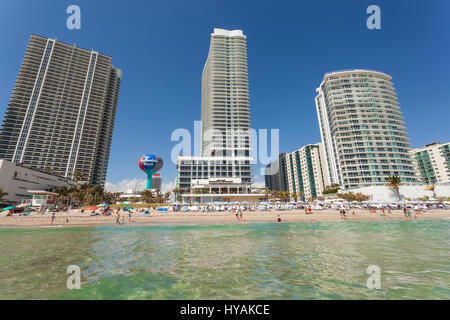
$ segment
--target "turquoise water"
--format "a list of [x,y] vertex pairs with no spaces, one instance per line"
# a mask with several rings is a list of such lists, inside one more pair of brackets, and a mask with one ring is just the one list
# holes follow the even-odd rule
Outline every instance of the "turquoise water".
[[[445,220],[355,222],[349,221],[320,223],[244,224],[182,226],[111,226],[83,228],[0,229],[0,299],[450,299],[450,220]],[[66,286],[66,270],[69,265],[78,265],[81,269],[81,290],[68,290]],[[370,264],[381,268],[381,289],[371,291],[366,285],[369,275],[365,271]]]

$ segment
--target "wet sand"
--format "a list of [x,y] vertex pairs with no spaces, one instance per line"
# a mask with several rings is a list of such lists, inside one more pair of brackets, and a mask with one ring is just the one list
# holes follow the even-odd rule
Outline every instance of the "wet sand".
[[[450,219],[450,210],[431,210],[409,217],[405,217],[402,210],[392,210],[392,214],[386,214],[386,216],[381,216],[381,211],[377,209],[376,213],[370,213],[366,210],[358,209],[353,210],[356,214],[352,215],[352,209],[347,212],[347,219],[342,219],[338,210],[325,210],[315,211],[311,214],[305,214],[303,209],[288,211],[243,211],[243,223],[277,222],[278,213],[281,218],[281,222],[308,222],[331,221],[378,221],[401,220],[446,219]],[[128,213],[121,214],[121,226],[140,225],[185,225],[208,224],[242,223],[236,217],[232,211],[224,212],[154,212],[150,215],[141,215],[138,213],[133,213],[130,222],[128,218]],[[77,210],[73,210],[69,213],[57,213],[53,226],[69,227],[82,226],[116,225],[116,215],[106,216],[101,215],[93,216],[89,213],[81,213]],[[51,221],[51,213],[43,214],[34,213],[29,216],[4,216],[0,217],[0,227],[36,227],[49,226]],[[122,223],[122,215],[125,219]]]

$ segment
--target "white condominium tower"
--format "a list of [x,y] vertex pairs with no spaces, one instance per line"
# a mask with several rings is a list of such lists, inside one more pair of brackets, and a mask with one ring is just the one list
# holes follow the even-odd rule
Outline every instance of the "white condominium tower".
[[329,183],[328,175],[326,171],[325,160],[325,155],[323,147],[321,143],[305,145],[300,149],[286,155],[286,170],[288,190],[290,194],[297,194],[301,199],[310,200],[322,195],[325,188]]
[[211,35],[209,52],[202,74],[201,113],[201,156],[182,155],[178,157],[177,166],[178,170],[177,185],[181,190],[182,201],[191,202],[228,201],[250,201],[259,197],[264,197],[264,194],[253,194],[251,188],[252,179],[250,150],[250,116],[247,60],[246,37],[241,30],[227,30],[215,28]]
[[202,79],[201,113],[202,127],[202,156],[249,156],[250,144],[249,132],[250,126],[250,115],[249,92],[247,58],[246,37],[240,29],[231,31],[215,28],[211,36],[209,53],[203,70]]
[[327,73],[323,81],[317,90],[318,94],[315,99],[322,141],[324,146],[326,157],[326,165],[329,175],[331,184],[339,184],[345,189],[349,189],[377,185],[385,185],[389,176],[398,176],[403,183],[410,184],[417,183],[414,164],[410,151],[410,145],[395,89],[389,75],[380,72],[367,70],[350,70]]
[[418,175],[423,183],[431,185],[440,184],[450,184],[450,143],[441,144],[441,143],[436,142],[434,143],[428,144],[423,148],[413,149],[412,151],[417,162]]
[[0,134],[0,159],[6,159],[30,168],[41,170],[48,170],[57,175],[73,179],[75,171],[81,174],[81,181],[103,186],[105,180],[114,125],[117,104],[122,74],[120,70],[112,66],[112,57],[92,50],[88,50],[36,35],[31,35],[4,119]]

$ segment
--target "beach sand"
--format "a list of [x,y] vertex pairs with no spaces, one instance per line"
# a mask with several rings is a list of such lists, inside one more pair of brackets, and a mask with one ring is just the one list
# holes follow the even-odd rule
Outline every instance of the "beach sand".
[[[392,210],[392,214],[388,215],[386,210],[386,216],[381,216],[381,211],[379,210],[375,213],[370,213],[366,210],[359,209],[355,209],[355,215],[352,215],[352,210],[347,210],[347,219],[342,219],[339,214],[339,210],[325,210],[315,211],[311,214],[305,214],[303,209],[288,211],[243,211],[243,223],[277,222],[278,213],[281,218],[281,223],[292,222],[353,221],[378,221],[401,220],[446,219],[450,219],[450,210],[431,210],[409,217],[405,217],[402,210]],[[240,223],[232,211],[225,212],[152,212],[151,216],[144,216],[133,212],[130,223],[128,219],[128,213],[120,213],[125,218],[124,221],[120,226],[131,225],[179,225],[214,224]],[[116,225],[116,214],[109,216],[90,216],[90,213],[80,213],[79,210],[73,210],[68,213],[57,213],[53,226],[71,227],[82,226]],[[22,227],[49,226],[51,219],[51,212],[44,215],[34,213],[33,215],[23,217],[21,216],[0,217],[0,227]],[[122,216],[120,220],[122,223]],[[67,217],[69,221],[66,222]]]

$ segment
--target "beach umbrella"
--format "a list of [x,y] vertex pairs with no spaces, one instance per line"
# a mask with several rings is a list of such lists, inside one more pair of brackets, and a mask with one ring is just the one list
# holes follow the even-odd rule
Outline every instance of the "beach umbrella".
[[97,210],[98,208],[99,207],[92,206],[90,207],[89,207],[85,210]]
[[2,209],[0,209],[0,211],[2,211],[11,210],[15,208],[14,206],[9,206],[7,207],[6,207]]
[[126,207],[125,210],[131,210],[135,208],[132,207]]
[[98,207],[108,206],[110,204],[104,203],[100,204],[99,203]]

